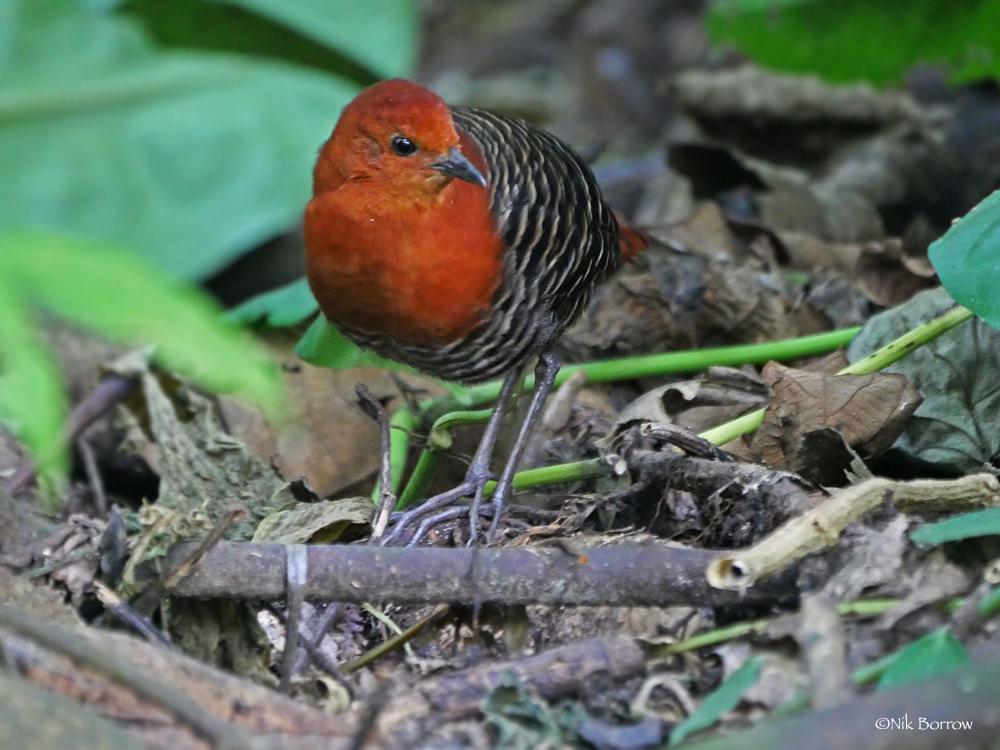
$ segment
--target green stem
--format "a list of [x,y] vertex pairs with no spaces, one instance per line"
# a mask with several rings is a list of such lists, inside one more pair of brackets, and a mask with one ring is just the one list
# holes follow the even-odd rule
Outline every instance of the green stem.
[[[847,345],[861,329],[853,327],[790,339],[768,342],[679,351],[565,365],[556,376],[555,388],[577,372],[584,372],[588,383],[616,382],[641,378],[695,372],[714,366],[738,366],[746,364],[763,364],[771,360],[786,360],[826,353]],[[499,396],[501,381],[491,381],[465,389],[460,400],[455,395],[428,401],[421,405],[421,413],[433,414],[454,409],[491,403]],[[534,386],[533,375],[528,375],[522,389],[529,392]]]
[[[515,474],[513,481],[513,490],[520,490],[545,486],[575,482],[592,478],[605,477],[610,473],[608,465],[602,459],[591,459],[581,461],[552,465],[524,470]],[[485,493],[488,497],[495,488],[496,482],[490,480],[485,487]]]
[[[964,307],[957,306],[940,316],[910,331],[862,359],[840,370],[837,375],[862,375],[877,372],[893,364],[927,343],[973,317],[973,313]],[[714,445],[722,445],[742,435],[756,430],[763,421],[765,410],[759,409],[699,434]]]
[[423,494],[429,484],[438,465],[442,452],[450,447],[452,443],[451,429],[457,425],[480,424],[488,421],[492,410],[485,410],[449,412],[436,420],[428,436],[427,442],[419,457],[416,465],[396,505],[396,510],[402,510]]
[[[419,418],[407,407],[403,407],[396,410],[390,418],[390,456],[391,478],[393,493],[398,495],[402,482],[402,478],[405,471],[410,438],[410,434],[419,427]],[[380,487],[377,479],[372,492],[372,502],[378,504],[380,497]]]
[[[784,360],[824,353],[844,346],[856,335],[860,326],[785,340],[647,355],[569,365],[561,369],[555,381],[556,388],[574,374],[583,371],[589,383],[610,382],[698,371],[713,366],[730,366],[764,363],[773,359]],[[418,408],[424,418],[439,414],[431,431],[441,433],[454,424],[472,424],[462,420],[473,412],[452,409],[491,403],[499,396],[501,381],[490,382],[462,390],[461,394],[425,401]],[[423,493],[438,464],[440,449],[429,439],[397,504],[397,509],[405,508]],[[542,470],[529,470],[515,476],[515,488],[525,488],[557,483],[562,480],[549,479],[561,473],[550,474]],[[404,463],[408,444],[407,436],[396,438],[392,441],[394,489],[398,491],[401,472],[394,468]],[[571,481],[607,474],[605,466],[598,472],[590,463],[583,471],[571,463],[564,475]],[[533,388],[533,376],[527,376],[522,390],[529,391]],[[406,408],[408,420],[413,414]]]

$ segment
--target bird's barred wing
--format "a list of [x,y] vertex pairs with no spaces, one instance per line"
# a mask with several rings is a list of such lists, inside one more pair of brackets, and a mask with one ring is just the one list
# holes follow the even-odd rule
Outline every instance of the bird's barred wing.
[[491,207],[497,221],[498,230],[510,252],[505,266],[506,283],[502,288],[508,299],[497,300],[498,306],[548,310],[558,331],[571,322],[584,307],[592,289],[618,267],[620,256],[617,223],[586,163],[559,139],[524,122],[483,111],[465,108],[452,108],[457,127],[477,143],[487,164]]

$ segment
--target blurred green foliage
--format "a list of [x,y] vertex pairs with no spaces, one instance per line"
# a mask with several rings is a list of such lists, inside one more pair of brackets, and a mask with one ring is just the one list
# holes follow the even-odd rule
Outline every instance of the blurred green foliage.
[[[411,75],[417,47],[415,0],[19,0],[0,0],[0,183],[0,418],[48,472],[66,467],[60,437],[66,406],[59,373],[37,330],[37,312],[48,311],[118,342],[154,345],[155,360],[211,390],[240,392],[272,409],[281,401],[277,370],[257,344],[207,298],[180,280],[201,280],[261,242],[297,224],[310,191],[312,162],[344,105],[361,87],[383,77]],[[302,318],[316,306],[303,283],[293,291]]]
[[309,195],[311,167],[318,147],[331,130],[341,108],[361,86],[379,77],[410,74],[415,54],[417,24],[411,0],[229,0],[140,0],[0,0],[0,158],[7,178],[0,183],[0,227],[57,229],[134,248],[175,276],[201,279],[266,239],[295,225]]
[[965,648],[951,632],[948,628],[944,627],[932,632],[902,648],[890,656],[890,661],[879,681],[877,689],[881,691],[942,675],[968,663],[969,657]]
[[713,40],[730,43],[764,66],[795,73],[812,73],[836,82],[865,81],[881,85],[898,83],[909,68],[920,62],[946,65],[953,83],[1000,77],[1000,2],[994,0],[775,0],[714,0],[706,21]]
[[254,400],[274,414],[282,399],[277,366],[246,332],[222,316],[214,303],[206,296],[183,282],[172,280],[134,254],[106,244],[45,233],[0,233],[0,364],[0,418],[25,445],[45,469],[62,471],[65,459],[59,447],[65,404],[59,373],[35,331],[34,311],[45,310],[118,342],[140,344],[155,342],[152,359],[206,388],[240,393]]
[[930,546],[984,536],[1000,536],[1000,508],[988,508],[981,510],[956,515],[937,522],[924,524],[911,533],[911,539],[916,543]]

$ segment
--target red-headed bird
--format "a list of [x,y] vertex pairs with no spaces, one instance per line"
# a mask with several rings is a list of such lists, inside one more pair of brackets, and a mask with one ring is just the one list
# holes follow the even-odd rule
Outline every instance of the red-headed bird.
[[493,495],[494,509],[489,538],[495,533],[518,463],[560,365],[551,350],[558,336],[582,312],[594,288],[647,243],[644,235],[620,224],[606,203],[587,164],[559,139],[522,121],[471,108],[451,107],[429,89],[404,80],[389,80],[366,88],[344,109],[314,168],[313,196],[304,215],[308,281],[324,315],[358,345],[443,379],[471,383],[504,376],[502,391],[463,484],[422,504],[396,526],[473,495],[471,533],[476,539],[483,488],[490,476],[490,458],[505,413],[531,359],[538,357],[534,390],[526,416]]

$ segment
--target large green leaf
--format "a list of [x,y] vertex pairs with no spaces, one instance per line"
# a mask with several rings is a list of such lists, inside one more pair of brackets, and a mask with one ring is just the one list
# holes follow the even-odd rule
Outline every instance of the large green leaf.
[[0,320],[3,324],[0,339],[0,364],[3,374],[3,392],[0,413],[36,456],[46,459],[55,453],[63,409],[53,369],[33,338],[26,320],[29,302],[116,341],[155,345],[154,358],[165,366],[214,391],[230,391],[246,395],[274,413],[281,403],[279,371],[263,350],[244,330],[224,318],[211,300],[193,288],[171,280],[132,253],[101,244],[48,234],[0,233],[0,293]]
[[918,62],[945,63],[956,82],[1000,75],[1000,3],[990,0],[838,0],[715,0],[708,16],[708,29],[714,40],[730,42],[761,64],[785,71],[816,74],[833,81],[868,81],[882,85],[898,82],[910,67]]
[[296,223],[309,194],[311,168],[317,148],[331,129],[342,106],[357,90],[356,84],[303,68],[244,56],[157,49],[147,40],[137,22],[66,0],[0,0],[0,156],[5,178],[0,184],[0,228],[53,228],[138,249],[174,275],[197,279],[211,273],[250,247]]
[[883,690],[929,678],[948,672],[968,662],[968,655],[965,649],[948,628],[942,628],[917,640],[900,650],[883,673],[876,689]]
[[379,367],[384,369],[408,372],[415,372],[411,367],[383,358],[372,352],[359,348],[334,326],[329,324],[321,313],[316,318],[304,334],[296,346],[295,352],[305,361],[315,366],[342,369],[365,366]]
[[414,9],[410,0],[380,0],[362,5],[341,0],[292,0],[264,2],[257,0],[108,0],[121,13],[138,20],[160,46],[231,52],[275,59],[315,68],[367,84],[381,77],[407,76],[412,73],[417,31]]
[[995,328],[1000,328],[1000,189],[987,197],[958,221],[940,238],[929,247],[929,256],[944,286],[953,298]]
[[415,5],[412,0],[367,0],[361,3],[354,0],[213,0],[218,2],[241,6],[289,27],[307,37],[327,45],[342,52],[381,76],[389,78],[410,75],[416,60],[418,22]]

